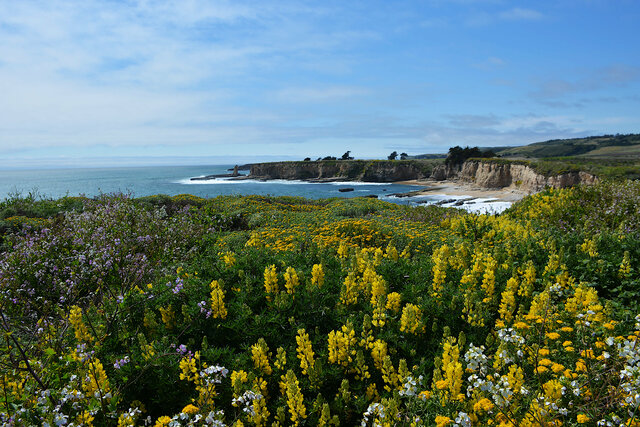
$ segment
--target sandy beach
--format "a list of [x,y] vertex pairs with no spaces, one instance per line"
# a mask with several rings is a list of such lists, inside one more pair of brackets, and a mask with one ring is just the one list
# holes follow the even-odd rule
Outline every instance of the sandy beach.
[[399,182],[403,184],[424,186],[426,188],[411,193],[415,196],[435,195],[440,196],[451,196],[457,198],[464,196],[481,199],[492,199],[503,202],[517,202],[529,194],[525,192],[510,188],[498,189],[490,189],[480,188],[472,184],[452,181],[447,180],[443,181],[427,180],[412,180]]

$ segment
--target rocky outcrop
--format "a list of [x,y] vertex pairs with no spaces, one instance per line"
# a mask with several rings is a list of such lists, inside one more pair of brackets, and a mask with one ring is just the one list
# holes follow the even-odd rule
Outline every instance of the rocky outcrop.
[[463,163],[461,167],[456,167],[441,165],[434,170],[432,178],[437,180],[452,179],[473,183],[479,187],[489,189],[511,187],[531,193],[540,191],[546,187],[563,188],[581,184],[593,184],[599,180],[596,176],[582,171],[574,171],[547,177],[538,173],[532,168],[525,164],[485,161],[468,161]]
[[385,161],[375,160],[371,161],[361,160],[336,160],[334,161],[280,162],[262,163],[252,164],[249,176],[256,179],[279,179],[317,181],[334,181],[338,180],[372,182],[390,182],[417,179],[425,179],[431,176],[433,162],[415,160],[407,161]]

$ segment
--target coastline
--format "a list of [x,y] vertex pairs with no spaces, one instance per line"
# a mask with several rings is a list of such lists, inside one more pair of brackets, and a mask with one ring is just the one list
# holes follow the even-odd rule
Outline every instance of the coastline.
[[403,194],[404,197],[425,196],[436,196],[458,198],[465,197],[477,199],[490,199],[501,202],[516,202],[530,194],[510,187],[491,189],[483,188],[470,184],[447,180],[442,181],[428,180],[419,180],[399,181],[398,184],[415,185],[419,185],[426,188]]

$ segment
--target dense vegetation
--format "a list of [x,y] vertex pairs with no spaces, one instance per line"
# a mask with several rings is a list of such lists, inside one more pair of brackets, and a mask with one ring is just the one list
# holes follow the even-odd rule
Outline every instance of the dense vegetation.
[[475,147],[471,148],[467,146],[468,147],[463,148],[459,146],[456,146],[449,149],[448,154],[445,160],[445,164],[453,166],[456,165],[460,165],[470,158],[491,158],[496,156],[495,153],[491,150],[482,151],[479,147]]
[[7,425],[348,425],[627,425],[638,425],[640,366],[638,299],[640,292],[640,183],[626,182],[543,192],[525,199],[500,216],[477,215],[436,207],[406,207],[369,199],[310,200],[284,197],[220,197],[208,200],[191,196],[130,198],[122,195],[52,200],[14,197],[0,204],[2,250],[0,254],[2,390],[0,394],[0,419]]

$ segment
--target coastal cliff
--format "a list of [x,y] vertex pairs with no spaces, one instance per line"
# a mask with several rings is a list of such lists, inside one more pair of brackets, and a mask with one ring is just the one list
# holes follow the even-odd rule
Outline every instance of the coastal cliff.
[[323,161],[277,162],[251,164],[249,177],[259,179],[274,179],[320,181],[336,181],[389,182],[429,178],[435,166],[435,162],[428,160],[408,160],[404,161],[366,160],[327,160]]
[[595,183],[599,180],[595,175],[582,171],[569,171],[555,175],[547,176],[543,175],[527,164],[490,160],[470,160],[457,167],[453,166],[441,165],[435,168],[431,178],[435,180],[442,180],[449,179],[472,183],[482,188],[495,189],[509,187],[530,193],[541,191],[544,187],[563,188],[583,184],[590,185]]
[[430,179],[438,181],[449,180],[471,183],[481,188],[494,189],[509,187],[530,193],[539,191],[547,187],[562,188],[582,184],[592,184],[598,181],[597,176],[581,171],[569,171],[555,175],[547,176],[538,172],[527,163],[498,160],[483,160],[471,159],[456,167],[431,160],[406,160],[402,161],[370,160],[343,160],[257,163],[251,165],[249,177],[256,179],[266,179],[302,180],[319,182],[338,181],[387,182]]

